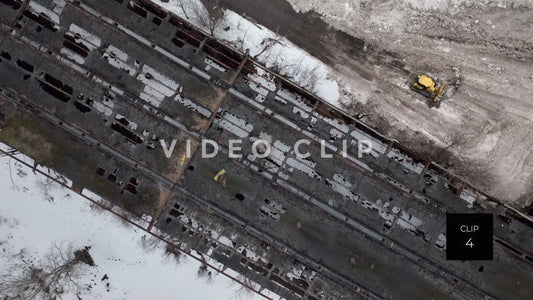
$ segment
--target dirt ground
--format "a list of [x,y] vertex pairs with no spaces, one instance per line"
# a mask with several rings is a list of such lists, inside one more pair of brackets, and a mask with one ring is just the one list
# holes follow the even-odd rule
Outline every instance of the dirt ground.
[[[533,198],[533,62],[533,3],[529,1],[474,1],[466,0],[432,1],[413,0],[391,1],[384,0],[376,1],[355,0],[345,1],[289,0],[295,10],[308,14],[313,11],[319,14],[322,20],[358,39],[364,40],[364,58],[347,43],[342,41],[339,34],[329,36],[330,53],[333,59],[328,62],[334,69],[342,90],[341,102],[354,112],[369,114],[363,120],[417,151],[442,164],[490,194],[516,206],[531,205]],[[426,73],[449,85],[439,109],[429,107],[422,96],[413,93],[409,88],[409,83],[417,73]]]

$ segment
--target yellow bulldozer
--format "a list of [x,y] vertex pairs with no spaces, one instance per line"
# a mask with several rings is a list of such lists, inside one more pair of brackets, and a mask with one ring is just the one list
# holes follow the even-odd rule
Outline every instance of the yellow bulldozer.
[[444,90],[445,84],[441,84],[438,88],[437,85],[434,80],[434,79],[426,75],[418,75],[416,81],[412,85],[412,89],[417,92],[431,99],[431,104],[436,105],[440,104],[439,99]]

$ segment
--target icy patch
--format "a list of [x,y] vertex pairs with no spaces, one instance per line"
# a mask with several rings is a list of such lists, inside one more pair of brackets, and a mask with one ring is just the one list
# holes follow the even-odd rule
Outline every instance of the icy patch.
[[117,121],[124,120],[127,122],[127,126],[125,126],[133,131],[135,131],[137,129],[137,125],[136,123],[129,120],[124,116],[120,114],[116,114],[115,116],[115,120]]
[[[276,85],[272,79],[269,79],[265,77],[269,74],[267,73],[261,69],[256,69],[258,73],[252,73],[247,75],[248,78],[255,83],[260,85],[266,90],[274,92],[276,89]],[[259,75],[259,74],[263,74],[264,75]]]
[[416,229],[422,225],[422,221],[416,217],[412,215],[405,212],[401,212],[401,216],[396,222],[396,224],[400,227],[413,233],[416,233]]
[[435,240],[435,245],[437,248],[444,249],[446,248],[446,235],[444,233],[440,233],[437,237],[436,242]]
[[175,91],[179,89],[180,85],[178,83],[167,76],[162,74],[151,67],[145,64],[142,68],[142,73],[136,78],[145,84],[157,90],[166,96],[172,96]]
[[[57,25],[59,25],[60,21],[58,13],[55,12],[49,9],[34,1],[30,1],[29,3],[29,7],[31,11],[35,12],[37,15],[42,14],[52,21]],[[57,28],[59,27],[55,26],[57,30]]]
[[95,193],[89,190],[84,188],[81,193],[83,195],[92,200],[98,202],[100,202],[104,199]]
[[331,188],[336,192],[340,194],[344,197],[353,201],[356,202],[359,200],[359,196],[352,192],[350,189],[353,185],[345,179],[342,175],[338,174],[334,174],[332,180],[327,180],[331,184]]
[[114,103],[112,102],[108,99],[104,99],[104,101],[102,102],[98,101],[94,101],[92,105],[92,107],[107,117],[111,116],[113,112]]
[[361,201],[361,205],[366,208],[370,210],[375,210],[377,211],[379,216],[385,220],[385,226],[391,228],[394,221],[394,215],[389,213],[386,209],[382,204],[380,199],[378,199],[375,203],[365,200]]
[[[357,130],[351,131],[351,135],[355,140],[360,141],[369,140],[372,144],[372,150],[370,154],[375,157],[379,157],[380,154],[384,154],[385,153],[387,149],[387,145],[384,144],[375,138],[371,136],[360,130],[355,129]],[[357,142],[352,141],[352,146],[356,146]]]
[[215,119],[215,123],[221,127],[231,132],[237,136],[241,138],[248,137],[250,133],[253,129],[253,125],[248,123],[244,120],[239,118],[227,111],[222,112],[222,118],[218,119]]
[[100,47],[101,43],[101,39],[97,36],[89,32],[75,24],[71,24],[67,33],[69,33],[74,37],[75,41],[82,44],[86,47],[91,51]]
[[472,206],[476,200],[475,193],[469,189],[468,188],[464,188],[460,195],[460,198],[465,201],[470,205],[468,206]]
[[[343,122],[337,119],[334,119],[326,117],[322,117],[322,118],[325,122],[329,124],[339,131],[344,134],[349,132],[349,126],[347,125]],[[319,116],[317,113],[316,116]]]
[[228,70],[221,65],[208,58],[205,58],[204,61],[207,65],[205,69],[207,71],[208,71],[212,68],[213,68],[223,73],[226,73]]
[[183,105],[190,110],[196,112],[201,115],[207,118],[210,118],[212,114],[209,110],[187,98],[183,98],[181,95],[177,95],[174,99],[174,100]]
[[[316,163],[306,159],[300,159],[288,158],[286,164],[287,162],[287,165],[304,173],[310,177],[316,179],[320,179],[321,177],[314,169]],[[290,169],[288,170],[292,172]]]
[[377,175],[385,180],[391,184],[397,187],[403,191],[407,193],[409,193],[411,190],[406,186],[400,183],[394,179],[387,175],[383,173],[377,173]]
[[233,248],[233,244],[232,240],[225,236],[220,236],[217,241],[221,244],[227,247]]
[[121,69],[127,72],[131,76],[135,75],[136,71],[136,68],[131,66],[128,62],[128,57],[127,53],[126,53],[112,45],[108,46],[103,54],[103,58],[106,59],[109,64],[118,69]]
[[286,156],[289,152],[291,148],[287,145],[278,140],[276,140],[271,148],[271,151],[269,157],[279,166],[281,166],[286,157]]
[[79,64],[83,64],[85,63],[85,59],[76,53],[69,49],[65,48],[61,48],[60,50],[60,54],[61,54]]
[[413,162],[413,159],[396,148],[392,148],[387,155],[390,158],[399,163],[404,167],[418,174],[421,174],[425,167],[423,164]]
[[54,0],[53,2],[56,4],[54,8],[53,7],[53,11],[56,15],[60,16],[66,4],[66,0]]
[[144,65],[142,68],[141,73],[138,74],[137,79],[138,80],[145,84],[145,86],[139,97],[143,100],[147,102],[158,108],[165,97],[169,97],[173,95],[179,90],[180,86],[178,83],[167,76],[157,71],[148,65]]
[[[247,84],[250,88],[256,92],[264,97],[266,97],[269,92],[269,90],[261,85],[255,82],[255,80],[253,81],[249,80]],[[250,78],[250,75],[249,76]]]
[[281,102],[290,102],[301,110],[305,111],[307,113],[311,113],[312,109],[312,107],[298,95],[295,94],[287,90],[283,89],[282,89],[277,93],[276,100],[277,100]]

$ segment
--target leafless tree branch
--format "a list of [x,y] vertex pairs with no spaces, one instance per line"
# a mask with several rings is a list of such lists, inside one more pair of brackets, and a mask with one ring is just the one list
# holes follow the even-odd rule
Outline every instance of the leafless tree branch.
[[186,19],[189,19],[189,17],[187,13],[187,7],[190,7],[191,5],[191,1],[189,0],[177,0],[177,4],[180,8],[184,14],[184,17],[185,15]]
[[45,200],[49,202],[54,202],[54,198],[51,194],[51,191],[54,187],[55,182],[51,179],[47,177],[39,179],[38,178],[37,184],[36,184],[39,190],[42,194],[44,199]]
[[203,5],[199,2],[193,2],[190,4],[191,10],[199,24],[203,27],[209,30],[210,35],[213,36],[215,30],[218,26],[224,15],[224,11],[221,5],[219,0],[202,0]]
[[33,299],[37,298],[48,299],[59,299],[66,291],[70,291],[79,296],[84,286],[80,283],[80,279],[83,272],[81,266],[85,264],[90,266],[94,266],[94,261],[89,253],[90,247],[85,247],[74,251],[72,245],[65,247],[54,244],[43,260],[38,261],[34,259],[26,257],[25,250],[18,253],[11,262],[11,265],[6,269],[8,273],[0,275],[0,290],[6,299]]

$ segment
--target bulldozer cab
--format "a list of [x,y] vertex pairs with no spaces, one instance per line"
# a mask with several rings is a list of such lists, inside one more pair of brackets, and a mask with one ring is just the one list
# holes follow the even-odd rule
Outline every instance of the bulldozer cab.
[[443,84],[438,87],[435,82],[432,78],[426,75],[418,75],[416,81],[412,84],[412,89],[421,94],[431,99],[431,105],[439,104],[439,97],[442,93],[445,85]]
[[435,83],[432,78],[425,75],[421,75],[419,76],[418,76],[417,80],[414,84],[416,88],[429,91],[431,93],[435,92]]

